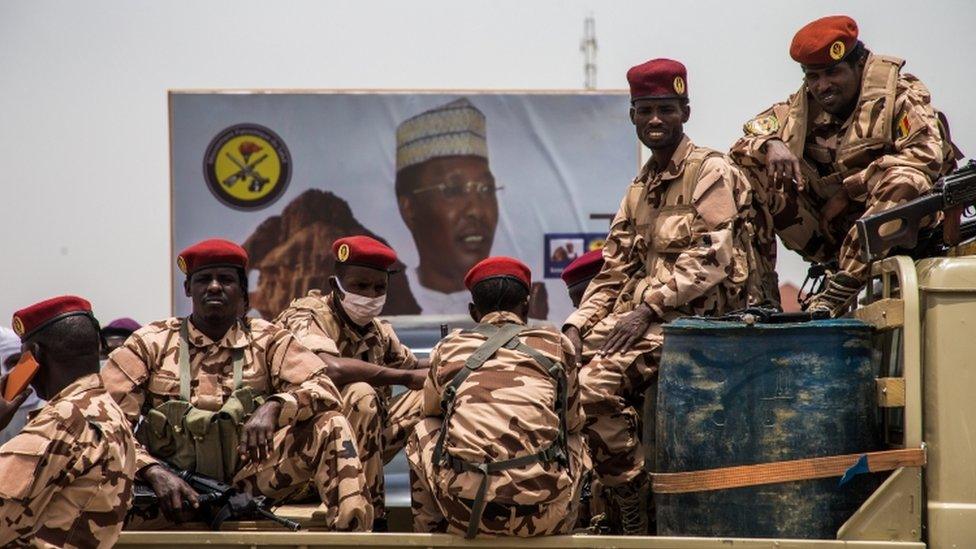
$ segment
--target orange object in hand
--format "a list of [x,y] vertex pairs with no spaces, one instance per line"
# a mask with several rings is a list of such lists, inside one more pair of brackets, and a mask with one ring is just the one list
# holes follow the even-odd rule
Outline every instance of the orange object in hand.
[[8,375],[5,383],[3,399],[10,401],[26,390],[33,378],[39,370],[40,366],[31,353],[28,351],[23,354],[18,362]]

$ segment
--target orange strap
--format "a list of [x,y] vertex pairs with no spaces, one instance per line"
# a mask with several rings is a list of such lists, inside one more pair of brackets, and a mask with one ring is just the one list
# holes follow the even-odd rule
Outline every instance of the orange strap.
[[823,457],[686,472],[670,473],[652,473],[654,493],[684,493],[727,489],[777,483],[842,476],[851,467],[863,456],[867,456],[868,468],[870,472],[886,471],[908,466],[924,466],[926,462],[926,453],[924,448],[916,448]]

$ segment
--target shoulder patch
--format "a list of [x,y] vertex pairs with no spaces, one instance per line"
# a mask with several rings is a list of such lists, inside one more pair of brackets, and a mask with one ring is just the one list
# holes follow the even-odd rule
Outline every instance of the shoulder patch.
[[763,136],[775,133],[779,130],[780,126],[777,118],[773,115],[769,115],[764,117],[758,117],[751,120],[744,124],[743,129],[746,134],[754,136]]
[[902,139],[906,138],[910,133],[911,129],[911,125],[909,120],[908,113],[903,113],[899,119],[896,126],[897,138]]

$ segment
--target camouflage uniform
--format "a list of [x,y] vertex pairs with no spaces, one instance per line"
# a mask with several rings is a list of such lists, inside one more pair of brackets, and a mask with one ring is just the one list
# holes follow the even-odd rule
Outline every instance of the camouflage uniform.
[[[472,463],[497,462],[542,451],[556,438],[559,423],[553,411],[555,390],[553,379],[530,357],[518,351],[502,348],[459,386],[445,446],[447,454]],[[576,521],[584,452],[581,430],[583,421],[573,348],[565,337],[549,329],[538,328],[525,330],[519,336],[520,341],[565,367],[567,394],[566,430],[569,458],[567,467],[555,462],[535,463],[490,474],[486,495],[487,506],[480,522],[479,535],[534,536],[569,533]],[[463,534],[468,530],[473,500],[482,478],[481,473],[461,471],[435,463],[434,449],[443,424],[440,402],[445,388],[464,365],[467,358],[487,340],[483,335],[457,330],[438,345],[431,354],[431,370],[424,389],[424,411],[428,417],[417,424],[407,443],[407,455],[411,470],[412,502],[415,532],[444,532]],[[522,322],[515,314],[495,311],[482,318],[482,324],[499,325]]]
[[92,374],[80,378],[64,389],[37,412],[20,434],[0,447],[0,546],[77,547],[112,547],[117,539],[131,499],[132,484],[136,469],[136,454],[134,437],[122,411],[106,392],[98,375]]
[[[583,367],[580,373],[583,408],[586,414],[586,432],[597,475],[605,487],[616,487],[636,479],[643,469],[643,454],[639,438],[641,419],[637,404],[656,374],[659,361],[663,323],[685,315],[716,315],[746,306],[749,294],[751,245],[748,224],[751,217],[751,197],[746,180],[721,154],[694,145],[685,135],[665,170],[655,174],[650,160],[629,187],[611,227],[604,250],[605,265],[590,283],[579,308],[565,323],[577,327],[583,337]],[[657,316],[644,335],[625,352],[604,356],[596,355],[618,321],[636,309],[643,301]],[[691,163],[700,165],[697,178],[688,170]]]
[[[391,460],[405,445],[407,436],[421,417],[422,392],[408,391],[391,400],[391,387],[374,387],[365,382],[350,383],[341,388],[343,414],[347,417],[356,436],[358,449],[377,516],[385,515],[383,465]],[[276,323],[290,330],[303,345],[315,353],[325,353],[338,357],[353,358],[389,368],[409,370],[416,368],[417,360],[408,348],[402,345],[389,323],[374,319],[363,334],[349,325],[335,308],[335,303],[331,293],[324,296],[317,290],[311,290],[307,297],[297,299],[276,318]]]
[[[779,235],[786,247],[799,253],[805,260],[823,263],[837,259],[840,269],[863,284],[868,274],[862,258],[855,225],[856,220],[918,197],[932,189],[933,180],[955,168],[953,146],[942,138],[938,119],[931,106],[928,89],[915,76],[900,73],[903,60],[870,54],[865,66],[860,97],[852,115],[845,121],[823,111],[803,87],[786,102],[776,104],[745,124],[745,135],[731,149],[731,157],[742,168],[752,184],[759,213],[757,239],[764,252],[761,257],[764,271],[775,267],[776,253],[775,235]],[[798,191],[793,184],[772,183],[766,172],[766,143],[771,139],[781,139],[800,161],[805,184],[804,191]],[[852,199],[849,213],[831,223],[832,244],[822,233],[819,222],[821,209],[842,186]]]
[[[192,372],[191,403],[199,409],[215,411],[221,408],[234,389],[231,373],[234,349],[244,349],[243,384],[282,403],[270,456],[261,463],[247,462],[238,468],[231,482],[240,488],[281,501],[302,493],[309,482],[313,483],[325,507],[325,521],[329,528],[340,530],[365,530],[372,525],[372,507],[368,501],[361,463],[355,449],[353,434],[346,419],[341,415],[339,392],[321,370],[325,367],[319,358],[302,347],[289,332],[263,320],[247,319],[237,323],[216,343],[188,322],[189,358]],[[152,323],[136,332],[118,349],[112,353],[102,371],[106,387],[134,425],[146,411],[167,401],[180,398],[180,382],[178,362],[181,318],[172,318]],[[138,470],[157,462],[144,445],[137,444]]]

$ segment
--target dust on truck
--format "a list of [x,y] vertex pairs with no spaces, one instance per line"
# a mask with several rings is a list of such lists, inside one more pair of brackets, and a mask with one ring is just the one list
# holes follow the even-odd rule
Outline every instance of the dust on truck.
[[[976,223],[959,225],[960,206],[976,203],[976,193],[952,195],[952,188],[943,185],[939,192],[908,205],[883,213],[859,228],[867,257],[878,257],[899,245],[915,249],[918,220],[938,210],[947,212],[937,240],[942,256],[915,260],[907,255],[895,255],[873,263],[867,294],[850,316],[870,326],[875,368],[870,404],[879,419],[879,449],[838,456],[812,456],[794,460],[737,464],[710,470],[687,471],[684,477],[653,476],[658,487],[685,483],[684,492],[721,492],[768,484],[773,477],[781,484],[837,480],[858,471],[879,480],[831,538],[801,539],[778,537],[692,537],[681,535],[634,537],[588,535],[464,540],[447,534],[373,533],[348,534],[317,531],[308,506],[283,505],[275,513],[302,523],[304,531],[290,532],[268,521],[225,522],[221,531],[190,529],[155,532],[123,531],[116,547],[176,546],[225,547],[385,547],[652,548],[780,548],[797,547],[916,548],[976,548],[976,397],[976,258],[976,242],[971,241]],[[976,166],[970,164],[965,182],[972,187]],[[758,519],[743,512],[739,526]],[[813,439],[824,433],[807,433]],[[805,509],[800,500],[795,509]]]

